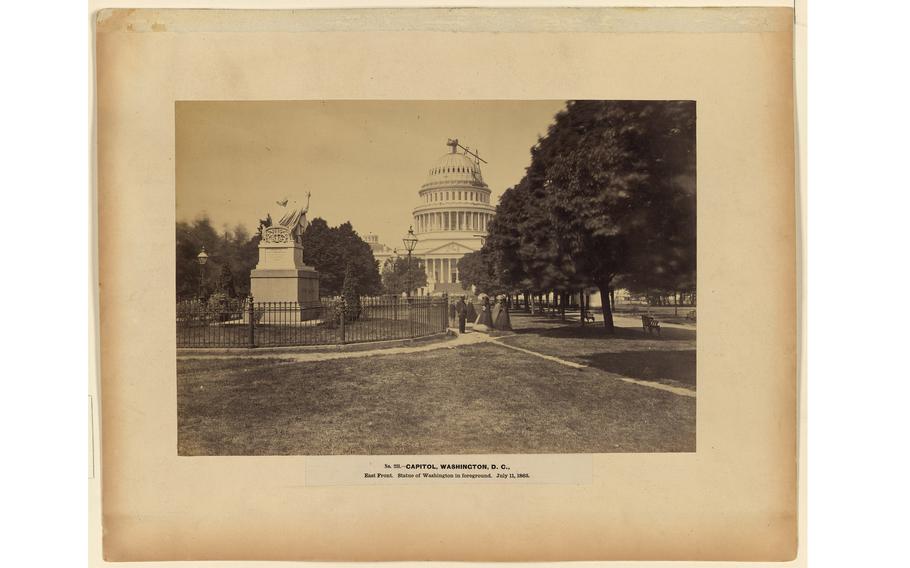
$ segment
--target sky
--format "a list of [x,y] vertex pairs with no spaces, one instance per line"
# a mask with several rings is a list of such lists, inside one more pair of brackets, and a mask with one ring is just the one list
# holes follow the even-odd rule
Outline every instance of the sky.
[[446,145],[447,138],[457,138],[465,146],[476,149],[487,164],[481,164],[483,176],[492,191],[494,205],[503,191],[519,182],[530,162],[530,150],[552,121],[554,114],[566,106],[563,101],[180,101],[176,107],[176,220],[189,221],[206,214],[218,230],[242,224],[252,232],[276,200],[286,197],[304,202],[308,191],[312,193],[309,218],[322,217],[333,226],[349,220],[360,235],[375,233],[388,246],[397,247],[412,221],[411,211],[418,203],[418,191],[435,161],[450,150]]

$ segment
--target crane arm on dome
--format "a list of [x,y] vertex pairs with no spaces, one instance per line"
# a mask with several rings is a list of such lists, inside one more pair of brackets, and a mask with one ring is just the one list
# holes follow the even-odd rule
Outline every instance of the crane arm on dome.
[[463,146],[455,139],[456,144],[465,151],[465,154],[469,155],[475,158],[476,160],[485,164],[488,162],[481,158],[478,153],[467,148]]
[[456,154],[457,148],[461,148],[466,154],[471,156],[476,159],[476,160],[485,164],[488,162],[481,158],[479,154],[462,145],[457,138],[453,139],[447,139],[447,145],[453,149],[451,153]]

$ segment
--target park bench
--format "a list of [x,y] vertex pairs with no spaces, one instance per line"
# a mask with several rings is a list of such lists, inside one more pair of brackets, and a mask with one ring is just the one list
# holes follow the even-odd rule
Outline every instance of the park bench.
[[595,322],[595,318],[593,313],[592,312],[588,312],[586,311],[583,315],[584,321],[589,321],[593,323]]
[[660,322],[652,317],[646,315],[642,315],[641,318],[644,333],[651,334],[653,330],[657,330],[657,335],[660,336]]

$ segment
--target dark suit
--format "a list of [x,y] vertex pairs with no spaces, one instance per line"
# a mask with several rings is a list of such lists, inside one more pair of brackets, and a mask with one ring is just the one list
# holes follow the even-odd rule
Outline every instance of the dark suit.
[[459,333],[465,333],[467,311],[467,307],[463,299],[459,299],[455,306],[455,310],[457,315],[458,321]]

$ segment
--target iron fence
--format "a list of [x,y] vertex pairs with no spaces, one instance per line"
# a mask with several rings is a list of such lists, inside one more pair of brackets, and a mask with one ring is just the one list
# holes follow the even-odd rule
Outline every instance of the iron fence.
[[340,298],[324,298],[314,303],[278,302],[255,302],[253,298],[197,300],[178,302],[176,318],[177,347],[242,347],[328,345],[424,337],[445,331],[448,325],[448,299],[428,297],[402,298],[396,297],[365,297],[356,302],[346,303]]

